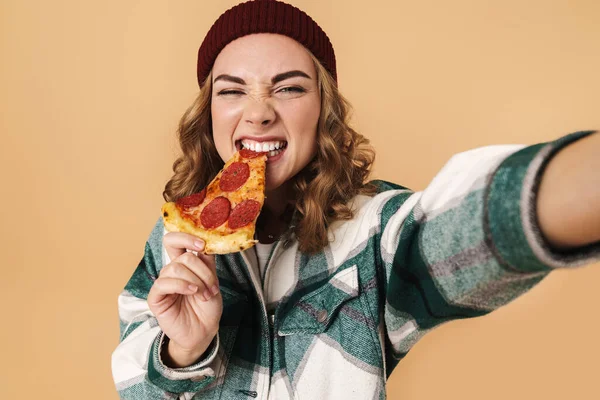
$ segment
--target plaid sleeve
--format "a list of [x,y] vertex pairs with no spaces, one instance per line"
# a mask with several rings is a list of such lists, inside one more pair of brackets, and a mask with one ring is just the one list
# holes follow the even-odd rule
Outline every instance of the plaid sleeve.
[[381,257],[386,271],[384,316],[386,339],[386,367],[388,375],[419,339],[440,324],[456,319],[482,316],[510,302],[536,285],[555,268],[580,266],[600,260],[600,243],[568,252],[558,252],[551,249],[542,236],[536,218],[536,194],[544,168],[553,155],[571,143],[594,132],[580,131],[551,142],[529,146],[509,145],[483,147],[454,155],[422,193],[400,191],[385,204],[381,213]]
[[220,363],[218,334],[209,348],[207,357],[194,365],[184,368],[173,369],[164,365],[160,356],[160,351],[165,341],[165,337],[147,303],[148,294],[163,265],[164,260],[162,238],[164,230],[162,220],[158,220],[146,244],[144,256],[120,295],[118,301],[120,324],[120,342],[112,355],[112,375],[121,399],[177,399],[181,393],[195,393],[208,386],[215,378],[215,371]]

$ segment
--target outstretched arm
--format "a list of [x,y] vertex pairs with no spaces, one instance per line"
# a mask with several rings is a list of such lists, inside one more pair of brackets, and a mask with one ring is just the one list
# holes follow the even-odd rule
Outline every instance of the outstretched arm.
[[541,232],[552,247],[562,250],[583,246],[600,241],[600,133],[595,133],[571,144],[562,149],[551,159],[542,175],[537,202],[537,216]]
[[[426,333],[443,323],[458,319],[482,316],[507,304],[536,285],[551,272],[560,268],[575,268],[598,262],[600,257],[599,212],[600,164],[594,157],[594,150],[599,148],[600,134],[590,131],[579,131],[548,142],[531,145],[497,145],[478,148],[454,155],[421,193],[392,187],[378,195],[386,203],[377,206],[379,223],[381,260],[385,274],[381,280],[385,295],[384,314],[384,327],[386,335],[386,372],[390,374],[394,367]],[[566,251],[556,246],[563,233],[573,249]],[[560,204],[553,210],[545,203]],[[540,228],[540,217],[547,224]],[[581,234],[583,226],[588,227],[587,233]],[[555,228],[548,227],[547,219]],[[552,236],[552,242],[543,236]]]

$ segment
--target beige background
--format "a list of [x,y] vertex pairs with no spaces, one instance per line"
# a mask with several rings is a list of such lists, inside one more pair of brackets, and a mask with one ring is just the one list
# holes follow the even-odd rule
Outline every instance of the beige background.
[[[203,1],[111,0],[88,2],[72,0],[38,1],[2,0],[0,8],[1,202],[0,212],[2,253],[0,355],[0,399],[117,399],[110,372],[110,355],[118,341],[117,296],[140,259],[146,238],[159,214],[161,194],[177,149],[173,136],[179,118],[196,94],[195,56],[202,38],[217,16],[236,1]],[[338,59],[340,88],[355,106],[355,125],[371,139],[378,151],[376,176],[421,190],[454,152],[493,143],[536,143],[580,129],[599,129],[600,55],[600,1],[479,1],[290,0],[322,24],[333,41]],[[444,325],[421,341],[397,368],[388,383],[390,399],[599,399],[600,264],[580,269],[556,272],[520,299],[486,317]]]

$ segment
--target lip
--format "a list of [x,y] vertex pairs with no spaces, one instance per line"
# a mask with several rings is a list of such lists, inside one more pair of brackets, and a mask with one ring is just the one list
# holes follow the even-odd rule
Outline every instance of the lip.
[[245,139],[251,140],[259,142],[272,141],[288,141],[284,138],[279,136],[270,135],[266,136],[262,136],[264,135],[259,136],[243,135],[234,140],[236,141],[234,142],[240,142]]

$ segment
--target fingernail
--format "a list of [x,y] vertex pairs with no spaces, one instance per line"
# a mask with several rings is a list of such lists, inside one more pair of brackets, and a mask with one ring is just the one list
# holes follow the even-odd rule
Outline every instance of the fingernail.
[[204,242],[199,240],[198,240],[194,242],[194,246],[199,250],[203,250],[204,248]]
[[210,290],[211,290],[211,291],[213,295],[217,295],[219,293],[219,289],[217,285],[213,285]]
[[196,285],[191,284],[189,285],[188,286],[189,290],[193,291],[191,292],[196,292],[198,288]]

